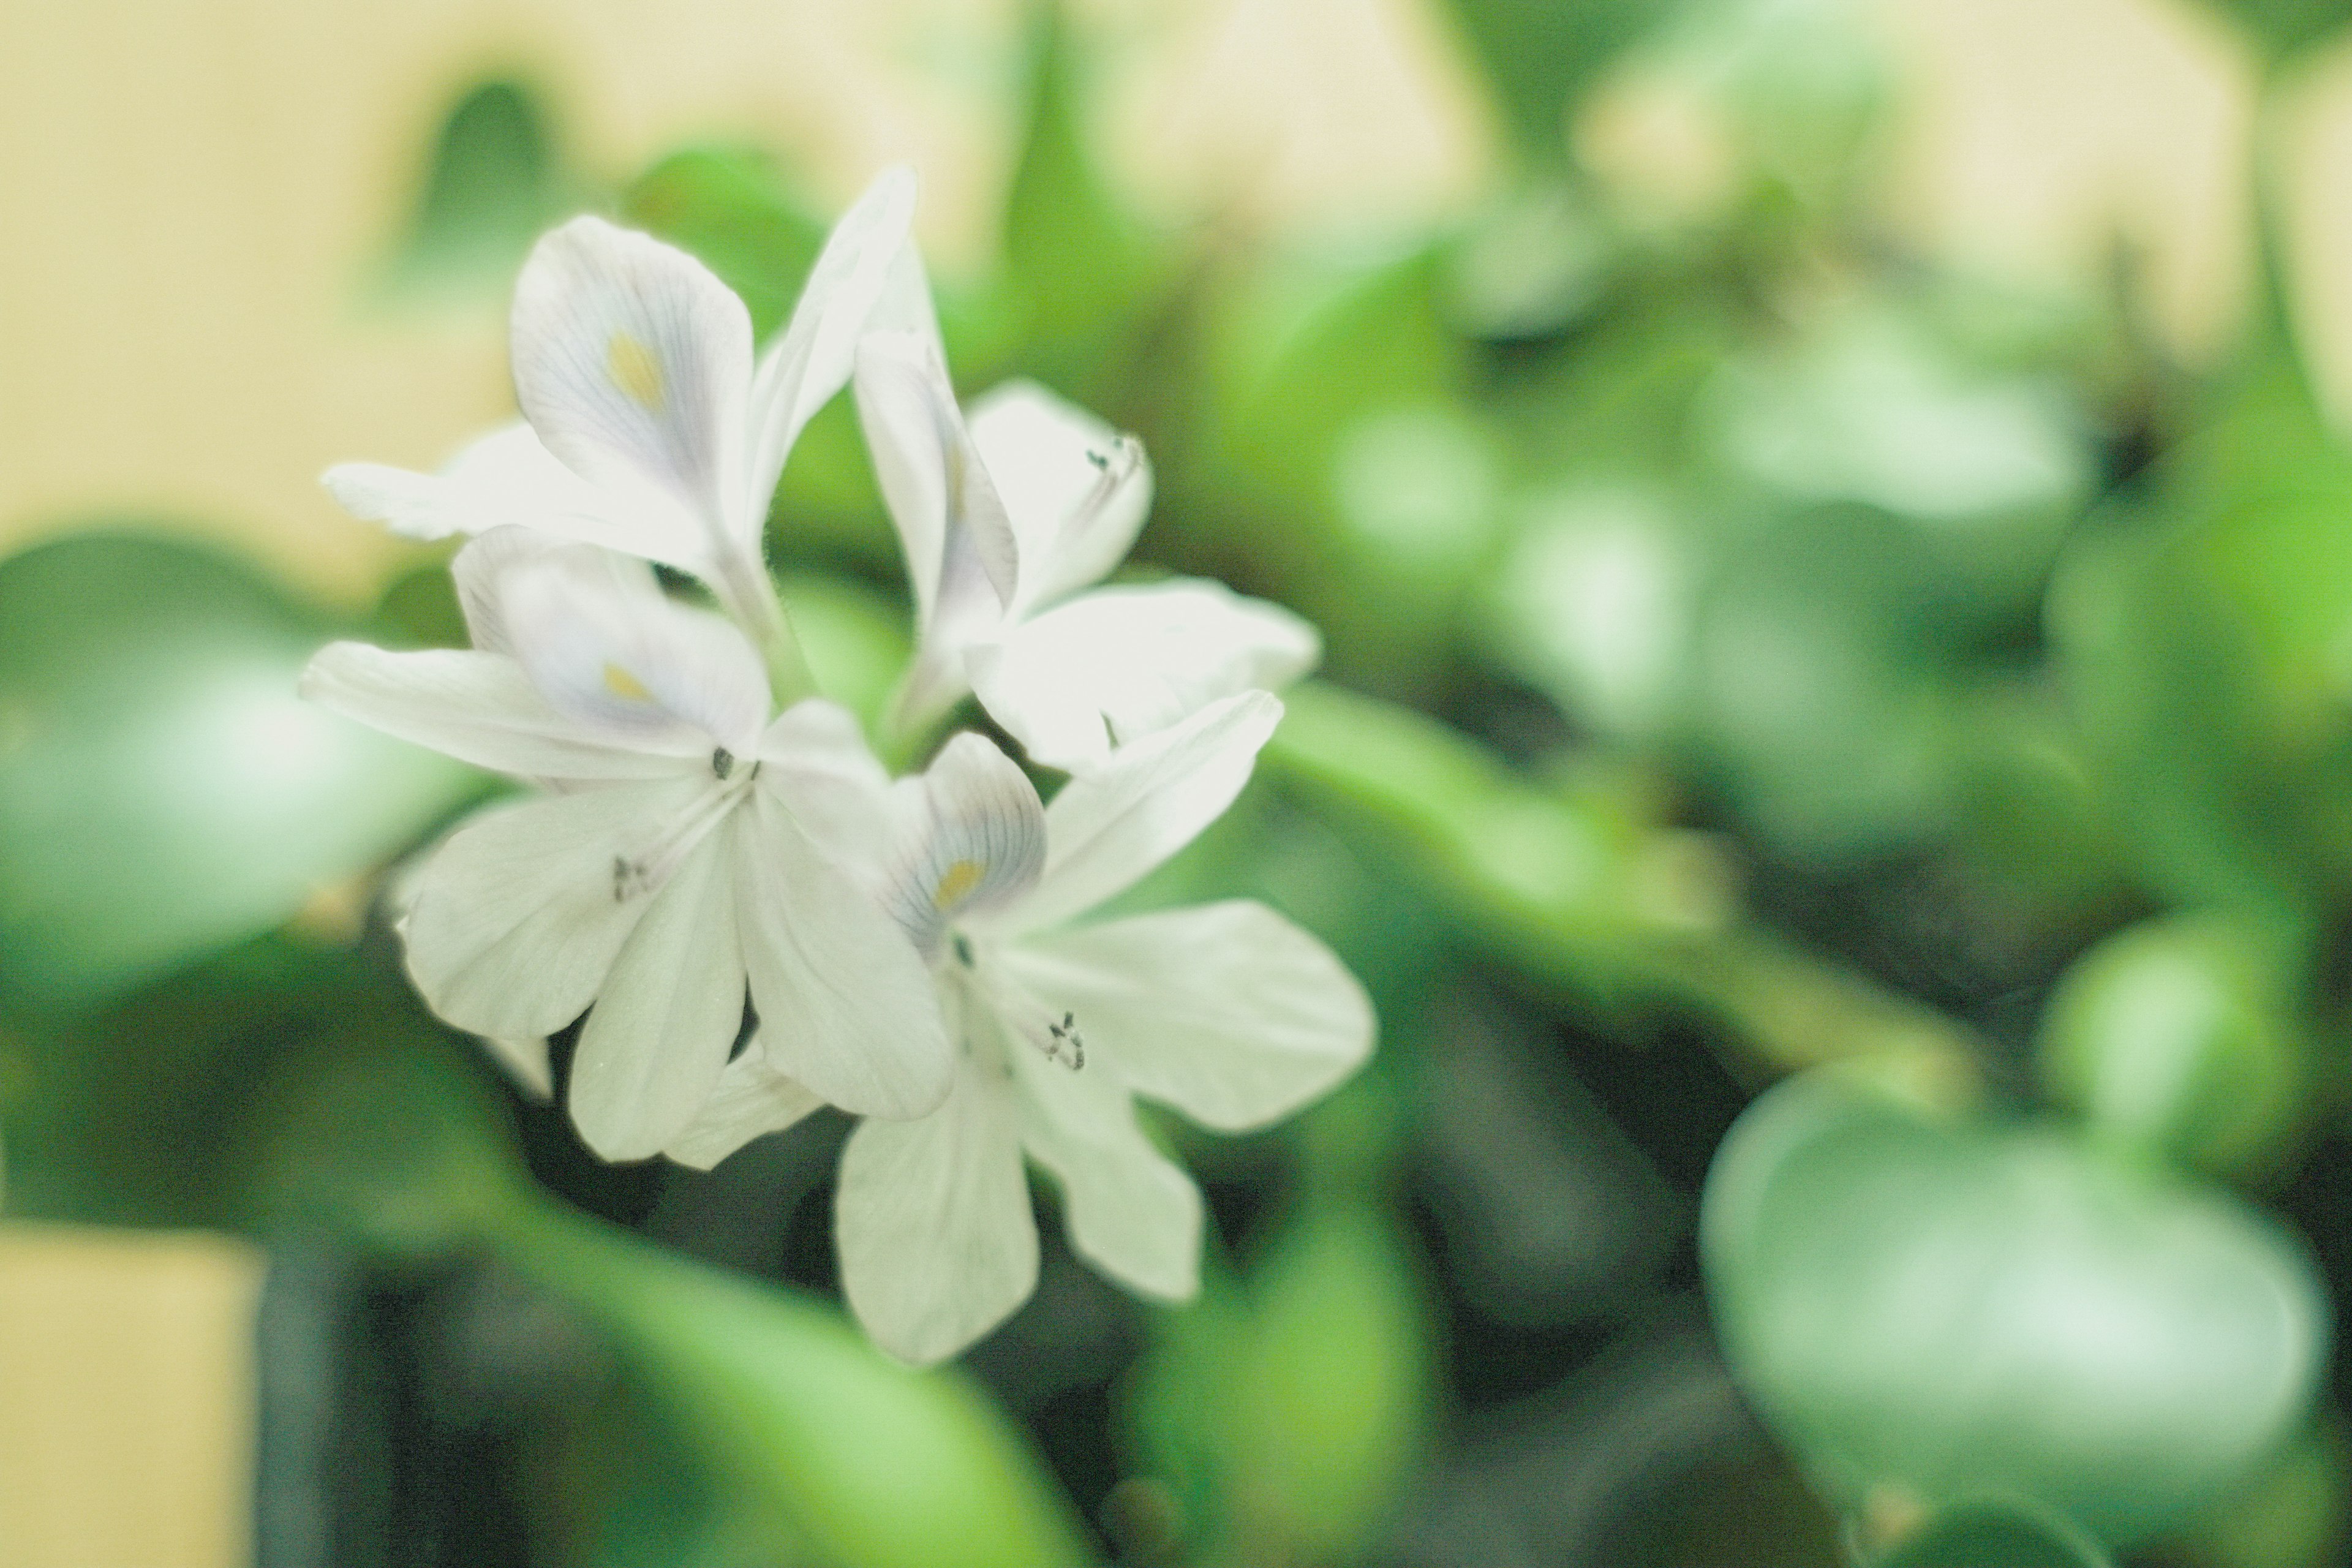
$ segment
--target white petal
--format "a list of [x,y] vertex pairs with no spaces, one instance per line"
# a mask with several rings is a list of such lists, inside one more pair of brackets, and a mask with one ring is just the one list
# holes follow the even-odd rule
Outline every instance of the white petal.
[[867,324],[870,332],[910,334],[930,347],[944,363],[945,350],[928,275],[919,247],[909,242],[893,257]]
[[916,195],[915,174],[902,163],[883,171],[836,223],[808,276],[789,323],[758,365],[752,396],[752,430],[758,447],[751,471],[749,502],[762,514],[791,448],[810,418],[846,384],[853,371],[857,340],[866,330],[894,268],[912,249],[909,231]]
[[1162,1154],[1137,1124],[1131,1101],[1114,1076],[1098,1068],[1077,1069],[1025,1052],[1012,1058],[1024,1092],[1024,1143],[1029,1153],[1053,1173],[1061,1184],[1065,1219],[1075,1252],[1100,1270],[1139,1293],[1166,1300],[1185,1300],[1197,1292],[1202,1208],[1199,1192],[1188,1175]]
[[542,1104],[552,1098],[554,1084],[547,1037],[479,1037],[485,1048],[511,1079],[532,1100]]
[[821,854],[771,792],[756,790],[750,806],[737,814],[739,919],[752,998],[770,1061],[826,1100],[854,1112],[902,1119],[923,1115],[939,1106],[950,1082],[952,1059],[928,969],[897,924],[850,876]]
[[1123,745],[1097,768],[1073,777],[1046,807],[1048,862],[1033,893],[988,922],[1013,931],[1041,930],[1085,911],[1130,886],[1190,841],[1226,809],[1246,782],[1256,755],[1280,720],[1281,703],[1268,693],[1252,690],[1212,704],[1181,724]]
[[301,695],[373,728],[479,766],[526,777],[575,780],[650,779],[673,776],[680,770],[677,759],[626,745],[550,705],[518,662],[502,655],[462,650],[387,651],[362,644],[338,641],[314,654],[299,681]]
[[923,1120],[901,1122],[867,1120],[856,1130],[844,1151],[836,1198],[836,1233],[845,1297],[876,1344],[902,1361],[926,1365],[955,1354],[1011,1314],[1032,1293],[1037,1268],[1037,1238],[1022,1156],[1015,1107],[1004,1083],[965,1063],[946,1102]]
[[567,548],[566,542],[554,535],[524,526],[500,525],[482,531],[459,550],[449,564],[449,570],[472,644],[478,650],[513,656],[515,649],[504,614],[502,578],[508,570]]
[[910,332],[875,332],[858,344],[854,393],[881,492],[906,552],[923,641],[973,621],[992,626],[1013,594],[1019,566],[1013,531],[988,471],[974,453],[937,347]]
[[728,1064],[693,1122],[663,1151],[671,1161],[708,1171],[755,1138],[793,1126],[821,1107],[824,1102],[794,1080],[774,1069],[768,1061],[756,1034],[740,1056]]
[[663,783],[605,787],[497,806],[476,816],[438,848],[419,876],[403,927],[410,974],[437,1015],[458,1027],[488,1037],[547,1036],[565,1026],[589,1008],[618,951],[646,910],[653,884],[644,876],[616,877],[615,868],[638,865],[651,844],[702,795],[702,779],[679,779]]
[[[856,718],[835,702],[809,698],[772,721],[761,739],[757,756],[763,768],[757,787],[772,791],[824,855],[854,872],[864,863],[877,871],[887,837],[885,802],[891,787],[888,774],[868,747]],[[872,890],[879,897],[878,876]]]
[[470,533],[495,524],[489,510],[468,504],[475,499],[442,477],[375,463],[345,463],[328,468],[320,481],[347,513],[359,521],[382,524],[394,532],[418,540],[437,540],[457,533]]
[[1045,612],[968,656],[973,687],[989,714],[1021,742],[1033,762],[1074,772],[1102,762],[1113,745],[1172,726],[1212,701],[1253,689],[1277,689],[1307,672],[1319,655],[1319,639],[1312,626],[1281,606],[1239,595],[1213,581],[1186,579],[1147,586],[1106,588],[1081,595]]
[[640,512],[678,538],[677,548],[724,560],[756,552],[761,517],[746,515],[742,441],[752,364],[750,321],[740,300],[693,257],[651,237],[584,216],[556,228],[537,243],[518,280],[510,323],[513,374],[520,409],[549,450],[629,512]]
[[467,445],[437,474],[422,474],[378,464],[344,464],[329,469],[321,480],[348,512],[413,538],[436,539],[516,524],[562,541],[603,546],[693,571],[707,570],[709,542],[699,529],[677,527],[668,508],[630,510],[584,479],[546,450],[528,424],[517,422]]
[[742,1023],[746,975],[736,934],[730,835],[713,833],[678,865],[619,951],[583,1029],[571,1071],[568,1097],[571,1115],[587,1146],[607,1161],[634,1160],[652,1156],[690,1126],[715,1088]]
[[1152,474],[1139,442],[1034,383],[1019,381],[998,385],[973,404],[970,416],[970,438],[996,484],[1019,546],[1020,579],[1013,616],[1022,616],[1100,579],[1123,559],[1141,526],[1151,500]]
[[1129,1087],[1219,1131],[1240,1131],[1278,1120],[1319,1097],[1350,1074],[1370,1055],[1376,1025],[1370,1000],[1356,979],[1321,942],[1280,915],[1255,902],[1238,900],[1160,912],[1030,938],[993,959],[1045,1005],[1071,1016],[1088,1056]]
[[517,657],[549,703],[622,744],[676,756],[751,753],[769,716],[770,698],[762,660],[739,629],[722,616],[680,604],[663,595],[645,563],[610,552],[575,546],[508,566],[499,576],[499,605]]
[[991,740],[966,731],[950,740],[923,775],[901,781],[892,793],[893,833],[883,901],[920,953],[935,955],[951,919],[1001,908],[1033,887],[1045,865],[1045,809],[1027,776]]

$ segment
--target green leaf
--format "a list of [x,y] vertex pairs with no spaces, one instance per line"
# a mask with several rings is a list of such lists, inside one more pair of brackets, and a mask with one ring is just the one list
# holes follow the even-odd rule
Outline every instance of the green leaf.
[[531,1188],[480,1073],[414,1026],[359,1033],[281,1084],[266,1143],[263,1213],[276,1223],[329,1223],[398,1257],[485,1247],[597,1327],[656,1393],[678,1434],[742,1498],[765,1531],[768,1558],[861,1568],[929,1568],[940,1563],[1046,1568],[1087,1561],[1078,1530],[1022,1439],[957,1372],[917,1373],[885,1359],[832,1308],[673,1256],[550,1202]]
[[2310,1079],[2309,1046],[2294,1007],[2298,959],[2290,933],[2265,931],[2221,914],[2201,914],[2149,920],[2108,937],[2076,960],[2061,979],[2042,1020],[2038,1048],[2042,1079],[2059,1098],[2081,1110],[2094,1136],[2219,1172],[2263,1169],[2274,1163],[2302,1120],[2302,1096]]
[[1713,580],[1700,598],[1687,655],[1692,665],[1686,718],[1691,745],[1729,783],[1741,811],[1763,837],[1791,856],[1822,863],[1848,865],[1932,838],[1951,820],[1956,794],[1948,731],[1951,693],[1915,614],[1927,574],[1884,514],[1856,506],[1830,506],[1773,517],[1769,525],[1717,550]]
[[1128,346],[1117,341],[1138,327],[1174,279],[1173,258],[1106,185],[1087,147],[1079,104],[1079,57],[1061,3],[1036,5],[1027,125],[1006,198],[1003,243],[1006,286],[1019,305],[1024,359],[1033,369],[1081,397],[1097,395],[1090,383],[1108,350]]
[[120,993],[144,976],[277,925],[416,838],[481,786],[480,774],[431,752],[385,738],[296,698],[296,676],[329,630],[239,564],[190,546],[121,535],[86,535],[36,548],[0,565],[0,973],[12,994],[41,1004],[79,1005]]
[[2348,1453],[2340,1417],[2330,1410],[2277,1454],[2259,1475],[2179,1537],[2187,1548],[2181,1555],[2204,1568],[2302,1568],[2346,1560]]
[[512,80],[491,80],[476,87],[457,101],[437,132],[417,203],[390,268],[389,286],[397,294],[502,295],[537,234],[578,200],[580,183],[567,171],[541,107],[529,87]]
[[1918,563],[1919,587],[1935,595],[1942,614],[1966,613],[1978,621],[2025,613],[2034,605],[2064,524],[2074,518],[2094,479],[2085,421],[2054,378],[1974,371],[1937,341],[1923,323],[1885,307],[1849,308],[1791,349],[1744,356],[1727,368],[1709,403],[1716,441],[1740,471],[1797,503],[1853,502],[1876,510],[1880,526]]
[[1498,479],[1496,443],[1455,395],[1467,350],[1442,313],[1443,256],[1427,247],[1372,264],[1327,258],[1214,300],[1222,313],[1211,332],[1210,450],[1217,489],[1194,506],[1163,508],[1153,535],[1179,561],[1248,560],[1259,588],[1290,603],[1322,628],[1328,668],[1390,692],[1409,692],[1430,678],[1465,575],[1490,554]]
[[567,1212],[541,1208],[515,1217],[503,1239],[509,1255],[529,1275],[596,1320],[660,1393],[680,1431],[775,1521],[779,1556],[862,1568],[927,1568],[948,1562],[980,1568],[1050,1568],[1090,1560],[1076,1521],[1040,1474],[1034,1456],[971,1384],[952,1372],[919,1373],[888,1363],[833,1310],[661,1253]]
[[1501,568],[1493,574],[1486,608],[1499,658],[1553,700],[1574,722],[1606,738],[1658,741],[1686,697],[1702,552],[1675,499],[1661,487],[1593,479],[1549,489],[1522,509],[1524,522]]
[[1984,1501],[1955,1505],[1938,1512],[1874,1563],[1874,1568],[2109,1568],[2110,1559],[2099,1546],[2066,1521],[2025,1502]]
[[845,578],[811,574],[782,574],[777,584],[821,693],[856,712],[870,735],[882,732],[881,716],[905,670],[910,655],[907,610]]
[[1311,1206],[1285,1232],[1245,1282],[1212,1279],[1200,1303],[1161,1321],[1162,1344],[1143,1367],[1129,1416],[1151,1461],[1174,1480],[1189,1510],[1242,1561],[1345,1562],[1359,1557],[1390,1512],[1418,1458],[1427,1424],[1432,1377],[1420,1289],[1393,1227],[1380,1214],[1358,1203]]
[[2223,1194],[2104,1160],[2045,1129],[1931,1121],[1845,1079],[1815,1073],[1790,1080],[1752,1105],[1724,1142],[1708,1178],[1702,1216],[1702,1259],[1725,1350],[1745,1388],[1830,1495],[1850,1507],[1931,1506],[1988,1496],[2026,1497],[2073,1518],[2109,1543],[2125,1543],[2186,1519],[2241,1481],[2304,1422],[2328,1338],[2326,1304],[2306,1254],[2273,1223]]
[[2209,0],[2215,8],[2231,18],[2253,36],[2259,48],[2275,58],[2295,54],[2341,30],[2352,17],[2352,5],[2346,0]]
[[1567,110],[1622,52],[1675,16],[1683,6],[1667,0],[1455,0],[1453,8],[1463,31],[1486,69],[1498,101],[1522,147],[1543,162],[1563,155]]
[[746,302],[756,335],[764,340],[786,321],[824,240],[824,226],[788,190],[772,159],[754,150],[714,146],[686,149],[666,157],[635,181],[622,197],[622,216],[627,221],[694,254]]
[[364,1016],[401,1016],[410,1009],[402,983],[369,972],[351,951],[321,948],[275,933],[185,966],[123,1000],[67,1017],[18,1017],[15,1033],[0,1029],[0,1046],[7,1048],[6,1152],[9,1209],[14,1215],[69,1223],[174,1227],[241,1226],[253,1217],[247,1190],[254,1109],[273,1082],[321,1036]]
[[1462,376],[1466,351],[1443,317],[1444,253],[1434,247],[1371,265],[1327,264],[1302,277],[1268,279],[1253,295],[1236,297],[1218,334],[1223,348],[1217,357],[1224,455],[1242,473],[1275,494],[1324,512],[1333,505],[1329,466],[1345,437],[1367,418],[1381,413],[1448,405]]
[[2182,901],[2309,906],[2332,902],[2352,883],[2352,720],[2347,720],[2344,649],[2352,644],[2352,535],[2339,524],[2352,510],[2352,453],[2328,430],[2287,365],[2272,361],[2257,368],[2195,437],[2174,451],[2140,504],[2113,510],[2081,532],[2062,559],[2050,595],[2048,620],[2059,673],[2084,733],[2086,755],[2114,818],[2131,832],[2147,875]]

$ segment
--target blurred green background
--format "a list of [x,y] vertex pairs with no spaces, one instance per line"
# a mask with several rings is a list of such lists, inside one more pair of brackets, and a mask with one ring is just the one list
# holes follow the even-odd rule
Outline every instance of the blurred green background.
[[[2333,1318],[2352,1274],[2352,457],[2336,408],[2352,382],[2352,34],[2330,0],[1183,0],[1033,4],[310,6],[249,1],[6,15],[0,458],[0,1563],[677,1564],[2142,1564],[2298,1568],[2343,1559],[2347,1460]],[[424,647],[462,638],[441,560],[334,517],[311,479],[333,459],[429,463],[503,413],[504,290],[533,235],[572,210],[607,210],[698,252],[772,330],[839,202],[895,157],[911,157],[959,385],[1031,374],[1143,436],[1160,481],[1135,570],[1208,572],[1315,618],[1328,647],[1236,809],[1133,899],[1265,898],[1330,941],[1379,1000],[1382,1048],[1360,1079],[1288,1126],[1232,1141],[1165,1121],[1213,1213],[1202,1299],[1174,1310],[1122,1297],[1049,1237],[1036,1300],[949,1373],[907,1374],[867,1350],[838,1310],[828,1221],[837,1118],[758,1142],[713,1172],[597,1163],[534,1087],[421,1012],[377,901],[384,872],[499,784],[298,704],[292,675],[330,635]],[[828,689],[870,709],[906,653],[896,554],[845,405],[814,424],[776,498],[769,547]]]

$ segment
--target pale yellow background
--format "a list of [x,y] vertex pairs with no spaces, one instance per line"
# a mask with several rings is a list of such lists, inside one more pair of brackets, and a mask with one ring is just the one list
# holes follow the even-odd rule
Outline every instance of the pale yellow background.
[[[578,156],[613,179],[686,136],[748,138],[772,145],[835,203],[886,162],[910,158],[925,176],[924,237],[948,268],[982,264],[1012,134],[1001,90],[1016,68],[1016,0],[0,0],[0,551],[89,517],[150,516],[234,543],[311,589],[352,604],[374,592],[396,548],[334,513],[314,484],[326,463],[356,457],[426,466],[508,408],[497,310],[435,314],[368,308],[362,284],[409,205],[423,142],[458,90],[496,73],[539,83]],[[2247,62],[2204,13],[2161,0],[1880,0],[1905,104],[1884,204],[1908,234],[1955,259],[2031,282],[2084,277],[2122,233],[2140,249],[2166,329],[2192,354],[2223,339],[2244,293]],[[242,1560],[249,1456],[251,1254],[226,1243],[24,1232],[0,1235],[0,1568],[215,1568]],[[1494,176],[1495,127],[1437,15],[1418,0],[1086,0],[1079,9],[1107,51],[1100,151],[1139,202],[1168,217],[1373,232],[1468,209]],[[2352,282],[2352,67],[2336,67],[2311,95],[2300,174],[2303,301],[2334,386],[2351,394]],[[1633,171],[1691,154],[1668,87],[1663,115],[1634,92],[1591,138]]]
[[[504,72],[539,83],[584,163],[613,178],[687,136],[745,137],[774,147],[836,202],[887,161],[910,158],[926,176],[925,237],[950,268],[982,260],[1011,133],[1001,89],[1017,68],[1018,0],[89,0],[72,5],[0,1],[0,549],[92,516],[145,515],[236,542],[314,589],[350,603],[373,591],[395,547],[332,514],[313,483],[323,465],[357,457],[426,465],[507,407],[495,316],[369,310],[361,284],[411,201],[422,142],[462,86]],[[2238,307],[2247,266],[2240,165],[2249,72],[2233,42],[2199,10],[2162,0],[1877,0],[1907,87],[1886,207],[1908,231],[1954,257],[2026,278],[2065,278],[2098,266],[2118,231],[2140,247],[2164,321],[2191,351],[2216,341]],[[1086,0],[1079,9],[1109,58],[1098,122],[1102,150],[1130,190],[1154,210],[1328,228],[1376,227],[1464,209],[1490,178],[1494,132],[1441,16],[1420,0]],[[2327,155],[2306,161],[2309,278],[2352,278],[2352,202]],[[2352,153],[2352,80],[2339,71],[2306,145]],[[2329,345],[2352,344],[2352,289],[2311,289],[2309,314]]]
[[227,1568],[247,1558],[252,1416],[252,1321],[261,1269],[255,1249],[221,1237],[0,1225],[0,1564],[9,1568]]

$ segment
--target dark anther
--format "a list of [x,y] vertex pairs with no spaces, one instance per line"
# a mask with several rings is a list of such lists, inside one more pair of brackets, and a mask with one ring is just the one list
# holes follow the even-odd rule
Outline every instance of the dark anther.
[[1086,453],[1087,459],[1099,470],[1108,471],[1111,462],[1108,456],[1089,448]]
[[1060,1024],[1048,1024],[1048,1033],[1052,1042],[1047,1050],[1049,1059],[1060,1060],[1062,1047],[1067,1047],[1070,1054],[1068,1064],[1072,1071],[1081,1070],[1085,1064],[1085,1048],[1083,1039],[1076,1028],[1074,1015],[1066,1010]]
[[958,932],[952,935],[953,951],[960,963],[968,969],[973,967],[975,960],[970,942],[963,934]]
[[721,781],[727,780],[731,773],[735,763],[735,757],[724,748],[719,748],[711,755],[711,768],[716,777]]

